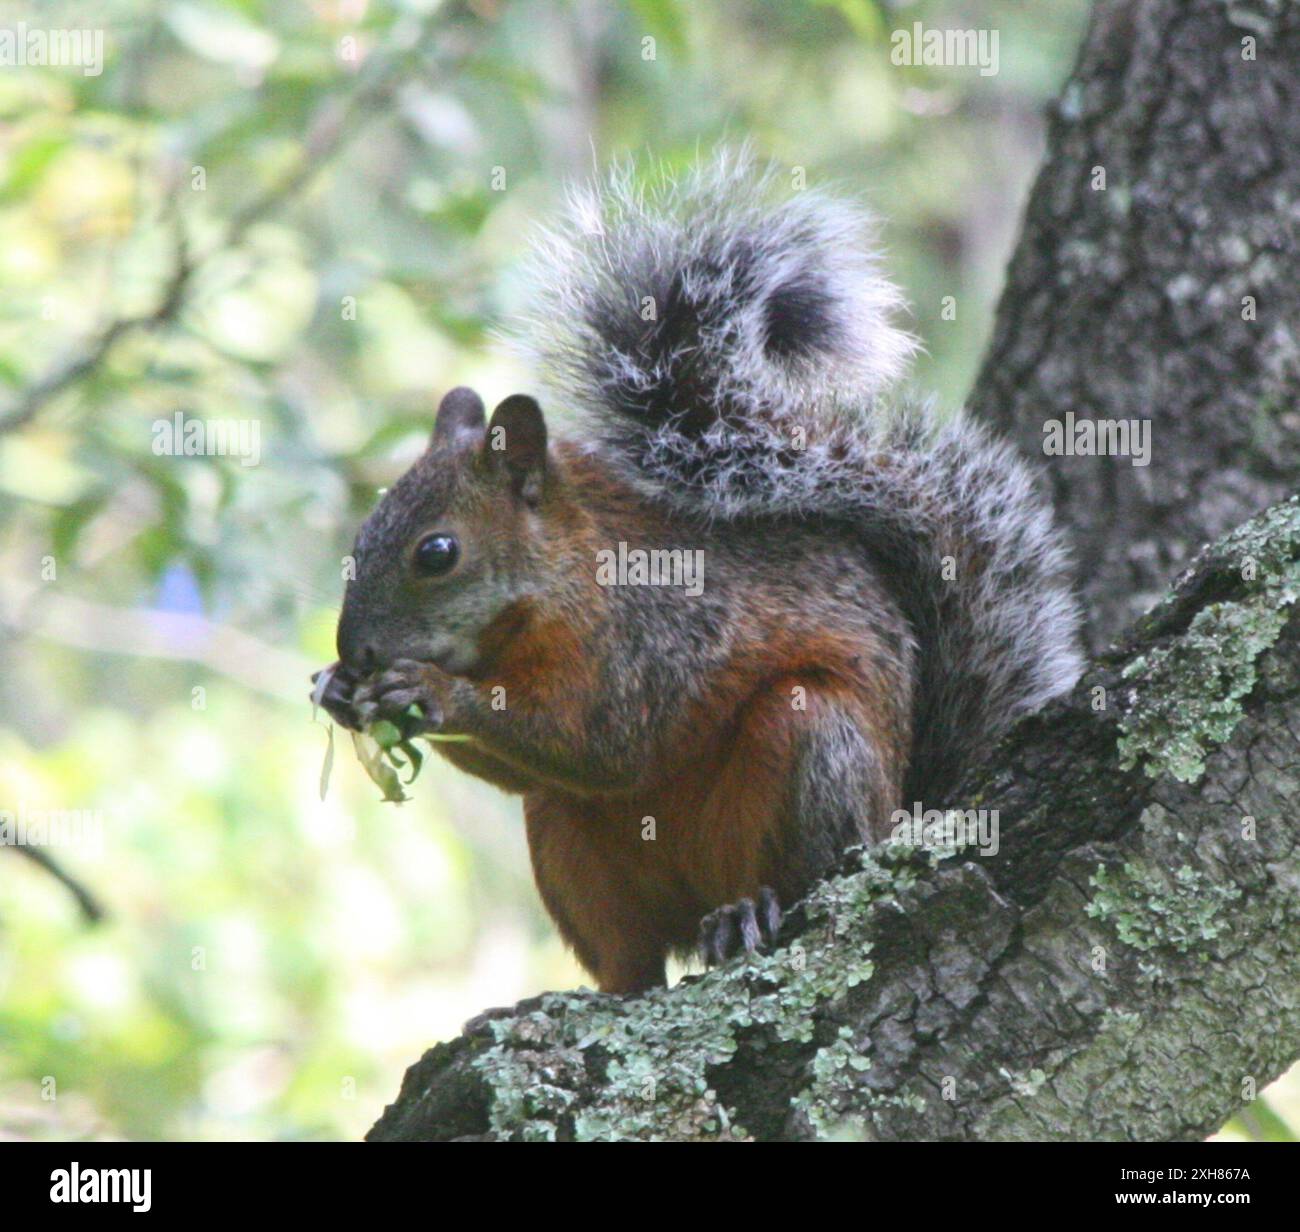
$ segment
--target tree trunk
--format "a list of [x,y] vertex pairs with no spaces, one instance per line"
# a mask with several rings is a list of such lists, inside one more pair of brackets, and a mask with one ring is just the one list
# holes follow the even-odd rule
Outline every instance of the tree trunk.
[[[839,1133],[875,1139],[1100,1138],[1159,1140],[1204,1137],[1300,1055],[1300,821],[1300,623],[1291,615],[1300,587],[1300,504],[1292,499],[1207,548],[1161,604],[1093,665],[1073,695],[1019,726],[958,798],[1000,821],[998,855],[965,850],[942,860],[886,848],[852,859],[788,919],[779,950],[635,1000],[560,992],[482,1016],[415,1064],[370,1139],[811,1137]],[[1117,456],[1049,457],[1043,466],[1062,520],[1074,528],[1092,646],[1105,645],[1203,544],[1294,489],[1300,470],[1300,351],[1293,328],[1300,315],[1294,236],[1300,197],[1300,6],[1268,0],[1102,0],[1056,114],[973,409],[1039,455],[1048,418],[1150,420],[1151,467]]]
[[1295,258],[1300,209],[1300,6],[1282,0],[1099,0],[1075,73],[1054,109],[1046,160],[1029,201],[1021,242],[1011,263],[989,353],[971,399],[972,409],[1036,455],[1043,454],[1046,421],[1072,413],[1080,420],[1145,420],[1151,423],[1151,466],[1134,466],[1129,457],[1052,457],[1044,467],[1061,518],[1072,527],[1092,649],[1099,649],[1156,599],[1198,548],[1294,490],[1300,466],[1300,287]]

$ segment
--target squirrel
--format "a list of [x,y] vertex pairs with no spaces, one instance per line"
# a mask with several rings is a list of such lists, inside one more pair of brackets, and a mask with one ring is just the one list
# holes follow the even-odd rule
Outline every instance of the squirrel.
[[[504,398],[489,417],[477,393],[457,387],[441,399],[427,450],[385,495],[360,529],[337,633],[339,659],[322,700],[332,717],[354,730],[386,717],[408,734],[459,735],[435,748],[456,766],[522,798],[538,891],[561,934],[605,993],[635,993],[664,982],[666,956],[699,953],[712,963],[774,942],[782,914],[853,846],[886,838],[895,809],[946,805],[962,776],[1018,718],[1073,686],[1081,667],[1069,553],[1024,463],[973,421],[895,392],[917,344],[893,321],[902,297],[882,273],[869,214],[825,190],[789,189],[774,167],[726,152],[641,188],[627,165],[570,197],[570,209],[535,245],[532,302],[519,335],[549,393],[576,425],[554,441],[538,400],[522,393]],[[666,564],[699,562],[691,587]]]

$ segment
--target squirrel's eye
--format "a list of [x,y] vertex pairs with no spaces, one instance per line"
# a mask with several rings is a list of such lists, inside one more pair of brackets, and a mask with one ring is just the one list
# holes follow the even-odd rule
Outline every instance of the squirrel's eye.
[[427,576],[437,576],[448,573],[455,565],[460,556],[460,548],[455,536],[443,533],[436,533],[425,536],[417,545],[414,554],[414,564],[417,571]]

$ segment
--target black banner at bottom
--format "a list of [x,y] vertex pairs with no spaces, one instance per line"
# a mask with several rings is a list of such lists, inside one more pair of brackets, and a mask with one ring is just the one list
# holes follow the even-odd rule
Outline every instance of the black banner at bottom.
[[[776,1162],[762,1143],[692,1163],[696,1183],[682,1191],[680,1165],[626,1151],[601,1153],[598,1204],[656,1201],[709,1213],[716,1200],[730,1218],[749,1206],[769,1211],[774,1189],[785,1189],[806,1218],[818,1209],[820,1192],[842,1204],[850,1186],[868,1204],[876,1193],[931,1215],[976,1203],[990,1217],[1019,1212],[1040,1215],[1057,1206],[1078,1217],[1116,1211],[1214,1211],[1241,1207],[1253,1215],[1293,1212],[1297,1195],[1295,1160],[1283,1144],[990,1144],[836,1143]],[[441,1144],[370,1145],[335,1143],[7,1143],[0,1147],[1,1193],[6,1220],[67,1215],[82,1219],[200,1216],[385,1217],[395,1202],[424,1208],[432,1220],[455,1210],[457,1220],[474,1219],[477,1208],[497,1221],[515,1205],[525,1216],[593,1196],[591,1163],[563,1146],[512,1152],[508,1161],[481,1156],[471,1165],[447,1155]],[[755,1165],[763,1167],[751,1187],[744,1182]],[[851,1173],[844,1172],[847,1152],[855,1154]]]

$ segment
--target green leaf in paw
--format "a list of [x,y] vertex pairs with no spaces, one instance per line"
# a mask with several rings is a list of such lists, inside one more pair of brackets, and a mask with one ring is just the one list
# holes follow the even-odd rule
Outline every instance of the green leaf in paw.
[[379,720],[370,725],[368,733],[381,748],[387,752],[400,745],[404,740],[400,730],[396,724],[388,720]]

